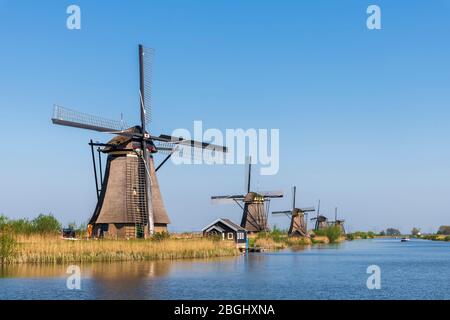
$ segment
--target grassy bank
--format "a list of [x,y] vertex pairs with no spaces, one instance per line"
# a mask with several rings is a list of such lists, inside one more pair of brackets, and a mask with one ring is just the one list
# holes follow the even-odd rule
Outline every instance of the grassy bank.
[[344,241],[345,239],[342,234],[342,232],[340,228],[336,226],[330,226],[323,229],[314,231],[315,235],[316,236],[312,238],[313,242],[315,241],[318,243],[338,243]]
[[91,262],[135,261],[177,259],[208,258],[239,255],[239,251],[235,248],[234,244],[224,241],[215,241],[211,239],[201,239],[197,238],[189,239],[165,239],[160,241],[150,240],[85,240],[71,241],[63,240],[55,236],[43,236],[37,235],[25,236],[21,235],[15,237],[15,244],[13,252],[9,252],[7,256],[2,259],[4,263],[58,263]]
[[375,233],[370,231],[369,232],[365,232],[357,231],[358,232],[350,233],[346,234],[346,239],[349,240],[368,239],[372,239],[376,237]]
[[4,215],[0,215],[0,264],[29,263],[54,263],[131,261],[209,258],[238,255],[239,251],[232,242],[201,238],[199,234],[185,234],[181,235],[157,234],[148,240],[92,240],[82,239],[85,235],[85,226],[76,227],[75,223],[70,224],[70,228],[76,231],[76,235],[81,239],[70,241],[61,239],[61,223],[52,215],[41,214],[33,219],[10,219]]
[[249,235],[249,248],[263,248],[267,250],[279,250],[292,247],[297,247],[315,244],[320,244],[337,243],[345,241],[345,236],[342,235],[340,228],[332,226],[315,232],[309,237],[288,237],[287,231],[278,229],[275,227],[271,232],[262,232],[256,235]]
[[450,236],[446,235],[433,234],[429,235],[415,236],[417,238],[426,240],[437,241],[443,241],[450,242]]

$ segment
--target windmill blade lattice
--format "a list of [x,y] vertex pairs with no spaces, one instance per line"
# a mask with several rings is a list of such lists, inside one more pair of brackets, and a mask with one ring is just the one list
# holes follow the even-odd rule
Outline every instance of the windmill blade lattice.
[[292,213],[292,211],[290,210],[288,211],[277,211],[271,213],[274,215],[291,215]]
[[204,149],[199,148],[188,145],[181,145],[168,142],[154,141],[154,143],[158,151],[158,153],[167,155],[172,154],[173,159],[174,158],[184,159],[188,160],[189,159],[193,161],[203,161],[207,163],[211,163],[215,161],[224,161],[225,157],[225,154],[219,151]]
[[245,195],[230,195],[226,196],[215,196],[211,197],[211,203],[214,204],[234,204],[238,201],[243,201],[245,197]]
[[142,98],[144,102],[144,106],[143,106],[145,113],[145,124],[147,128],[152,120],[152,85],[154,53],[154,48],[149,48],[142,46],[143,69],[143,84],[144,92]]
[[101,117],[88,114],[73,110],[57,105],[55,105],[53,113],[52,122],[55,124],[91,130],[95,131],[109,133],[107,132],[121,131],[127,128],[127,124],[122,121],[112,120]]
[[259,194],[264,197],[269,198],[282,198],[284,194],[283,191],[277,190],[279,191],[266,191],[256,192]]
[[305,208],[300,208],[300,211],[305,213],[308,212],[314,212],[315,210],[315,208],[313,207],[307,207]]

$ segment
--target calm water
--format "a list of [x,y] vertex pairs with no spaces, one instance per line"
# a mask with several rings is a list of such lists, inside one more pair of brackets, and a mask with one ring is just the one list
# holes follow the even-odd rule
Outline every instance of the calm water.
[[[163,262],[118,263],[108,264],[102,263],[81,265],[81,290],[68,290],[66,286],[66,266],[17,266],[0,269],[0,299],[450,299],[450,243],[414,240],[406,244],[394,239],[348,241],[343,244],[309,248],[296,251],[289,250],[275,253],[252,254],[236,258],[214,260]],[[368,290],[366,284],[368,276],[365,271],[369,265],[378,265],[381,269],[381,290]]]

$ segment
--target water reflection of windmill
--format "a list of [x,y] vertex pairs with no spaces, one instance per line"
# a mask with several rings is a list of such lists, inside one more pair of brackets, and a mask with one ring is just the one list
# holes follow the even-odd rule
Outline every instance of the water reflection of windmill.
[[[70,110],[56,105],[52,120],[54,124],[90,130],[117,135],[106,144],[90,142],[92,150],[95,145],[102,148],[101,152],[108,154],[104,177],[100,171],[101,189],[98,188],[95,158],[93,153],[95,179],[96,177],[98,203],[89,223],[92,235],[100,237],[105,236],[138,238],[153,234],[155,232],[167,231],[167,226],[170,221],[164,205],[156,175],[156,171],[180,148],[187,157],[196,156],[206,148],[210,154],[217,152],[226,152],[226,147],[164,135],[156,136],[150,135],[148,128],[151,122],[151,77],[152,71],[153,49],[148,49],[139,45],[140,113],[140,125],[128,128],[123,121],[115,121]],[[168,155],[155,170],[153,155],[157,153]]]
[[320,201],[319,199],[318,205],[317,216],[311,219],[311,221],[315,221],[315,226],[314,230],[320,230],[324,229],[328,227],[328,218],[320,214]]
[[[302,208],[296,208],[296,185],[293,188],[293,203],[292,210],[288,211],[280,211],[272,212],[273,215],[285,215],[291,219],[290,227],[288,233],[288,235],[293,237],[297,236],[304,237],[308,237],[307,226],[308,213],[316,211],[314,207]],[[305,218],[306,215],[306,220]]]
[[255,233],[269,230],[268,221],[268,213],[270,209],[270,200],[274,198],[282,198],[284,194],[280,191],[258,192],[251,191],[251,157],[248,160],[248,174],[246,174],[246,180],[247,194],[236,195],[214,196],[211,198],[213,203],[221,204],[234,203],[238,205],[243,211],[241,223],[241,227],[245,228],[250,233]]

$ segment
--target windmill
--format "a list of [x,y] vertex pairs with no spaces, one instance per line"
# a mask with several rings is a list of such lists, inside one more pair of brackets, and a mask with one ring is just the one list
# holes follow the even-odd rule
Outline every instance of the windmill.
[[250,233],[255,233],[269,230],[268,223],[268,214],[270,207],[270,200],[274,198],[282,198],[284,194],[280,191],[258,192],[251,191],[251,158],[248,158],[248,171],[246,175],[246,184],[247,194],[235,195],[215,196],[211,197],[213,203],[236,203],[243,211],[241,223],[241,227],[245,228]]
[[[293,188],[293,201],[292,210],[288,211],[280,211],[272,212],[273,215],[285,215],[291,219],[290,227],[288,233],[289,236],[293,237],[297,236],[304,237],[308,237],[307,226],[308,213],[316,211],[314,207],[304,208],[296,208],[296,185]],[[306,214],[306,220],[304,219]]]
[[345,234],[345,228],[344,223],[345,225],[345,220],[341,219],[338,219],[338,209],[339,208],[335,207],[335,221],[332,222],[333,225],[339,227],[341,231],[342,234]]
[[[88,230],[93,237],[102,237],[106,236],[132,238],[143,238],[156,232],[167,231],[167,226],[170,222],[161,194],[156,174],[157,170],[173,155],[178,152],[183,151],[182,156],[195,156],[195,152],[207,153],[226,152],[226,147],[166,135],[152,136],[148,130],[151,123],[152,65],[154,51],[139,44],[139,100],[140,124],[129,128],[123,120],[119,121],[111,120],[78,112],[59,106],[55,106],[52,120],[53,124],[96,131],[116,135],[113,139],[106,143],[90,143],[94,165],[98,202],[89,223]],[[101,189],[98,186],[93,147],[103,148],[98,151],[107,155],[104,177],[100,171]],[[157,152],[167,156],[155,170],[154,156]]]
[[319,199],[318,205],[317,216],[311,219],[311,221],[314,221],[315,219],[315,226],[314,230],[321,230],[327,228],[329,223],[328,222],[328,218],[320,214],[320,201]]

